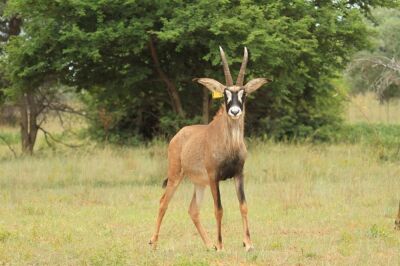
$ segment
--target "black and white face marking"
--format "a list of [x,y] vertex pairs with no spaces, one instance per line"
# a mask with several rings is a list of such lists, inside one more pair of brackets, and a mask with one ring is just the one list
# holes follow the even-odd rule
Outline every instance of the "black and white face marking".
[[243,112],[243,108],[246,94],[243,88],[238,91],[234,92],[226,88],[224,91],[224,97],[226,108],[228,115],[232,117],[233,119],[237,119],[241,116]]

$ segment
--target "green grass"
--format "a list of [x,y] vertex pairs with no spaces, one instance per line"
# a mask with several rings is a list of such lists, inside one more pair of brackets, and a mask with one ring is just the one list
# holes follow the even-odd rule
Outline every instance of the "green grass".
[[3,143],[0,144],[4,144],[4,141],[9,144],[12,145],[18,144],[20,140],[20,135],[13,132],[0,132],[0,138]]
[[[400,158],[398,150],[400,134],[398,105],[393,103],[389,114],[368,95],[363,98],[354,98],[347,114],[348,123],[339,134],[335,144],[278,143],[248,139],[249,155],[245,168],[245,187],[249,208],[250,227],[255,250],[247,254],[242,247],[242,226],[233,182],[228,180],[222,183],[221,192],[224,209],[223,228],[224,252],[206,251],[187,212],[193,188],[189,181],[183,182],[172,200],[162,226],[158,249],[153,252],[147,244],[153,232],[159,199],[163,192],[161,184],[166,175],[166,144],[161,142],[135,147],[118,147],[90,142],[77,150],[58,145],[56,150],[49,149],[41,135],[38,142],[35,157],[15,157],[0,140],[0,265],[234,265],[400,265],[400,231],[392,230],[400,197]],[[212,238],[216,240],[216,229],[211,194],[207,192],[200,219]],[[20,150],[18,129],[1,127],[0,134],[16,151]],[[62,134],[62,129],[50,123],[47,127],[57,138],[74,143],[73,136]]]
[[379,123],[396,124],[400,124],[400,103],[399,99],[391,100],[388,105],[387,103],[383,104],[378,101],[376,95],[370,92],[365,94],[355,95],[351,97],[351,100],[348,104],[345,116],[346,121],[353,123]]
[[344,125],[338,137],[337,142],[355,143],[370,144],[375,144],[379,143],[389,145],[400,145],[400,124],[385,124],[379,123],[375,124],[361,123],[356,123],[354,124],[348,124]]
[[[192,185],[187,181],[182,183],[170,204],[162,227],[158,250],[152,251],[147,244],[152,234],[159,201],[162,191],[161,184],[166,172],[166,145],[161,143],[138,148],[90,147],[60,152],[43,152],[34,158],[5,159],[0,160],[0,264],[79,265],[265,265],[290,264],[317,265],[325,264],[334,265],[398,265],[400,261],[400,232],[393,230],[394,219],[400,196],[400,165],[396,162],[380,160],[372,147],[358,144],[319,145],[297,144],[281,144],[253,141],[249,145],[249,156],[246,166],[246,191],[249,207],[250,227],[255,248],[254,252],[246,253],[241,245],[242,239],[242,226],[233,182],[229,181],[223,182],[221,190],[224,209],[223,232],[225,251],[218,253],[205,249],[187,213],[187,209],[192,195]],[[216,238],[215,222],[210,193],[207,192],[201,215],[202,222],[212,238]]]

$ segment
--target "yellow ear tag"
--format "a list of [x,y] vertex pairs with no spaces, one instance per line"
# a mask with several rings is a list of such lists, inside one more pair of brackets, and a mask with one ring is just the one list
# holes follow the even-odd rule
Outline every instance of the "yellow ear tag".
[[223,96],[223,94],[217,91],[212,91],[212,99],[216,99],[224,97]]

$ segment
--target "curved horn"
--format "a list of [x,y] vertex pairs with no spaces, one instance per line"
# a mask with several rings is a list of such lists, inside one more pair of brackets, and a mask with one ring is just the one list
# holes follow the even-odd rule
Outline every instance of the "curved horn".
[[220,47],[220,52],[223,65],[223,67],[226,83],[227,86],[232,86],[233,84],[233,80],[230,72],[229,67],[227,60],[225,56],[225,54],[221,46]]
[[243,86],[244,78],[245,73],[248,60],[248,52],[246,46],[244,49],[244,54],[240,70],[237,78],[236,85],[241,86]]

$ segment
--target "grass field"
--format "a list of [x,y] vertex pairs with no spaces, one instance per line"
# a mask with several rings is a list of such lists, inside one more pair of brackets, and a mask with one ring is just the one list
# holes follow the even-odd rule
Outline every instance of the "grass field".
[[376,96],[372,93],[367,93],[363,95],[356,95],[352,97],[347,109],[345,116],[346,120],[352,123],[357,122],[380,123],[400,124],[400,100],[393,100],[388,103],[390,104],[381,104],[376,100]]
[[[172,200],[164,221],[157,250],[153,252],[147,244],[153,231],[159,199],[163,191],[161,185],[166,172],[166,143],[156,142],[143,147],[127,148],[91,144],[78,149],[59,148],[55,151],[46,149],[42,139],[36,157],[21,157],[14,159],[5,145],[0,145],[0,265],[208,265],[400,265],[400,232],[393,229],[400,196],[400,164],[398,160],[382,160],[379,147],[363,143],[347,144],[297,144],[248,141],[249,156],[245,169],[246,180],[245,188],[249,206],[250,227],[255,250],[249,253],[245,252],[242,246],[242,226],[233,181],[223,181],[221,191],[224,209],[223,226],[224,252],[206,251],[187,212],[193,188],[189,182],[183,182]],[[216,231],[211,195],[208,191],[201,213],[202,223],[215,241]],[[2,128],[2,133],[18,149],[15,128]]]

